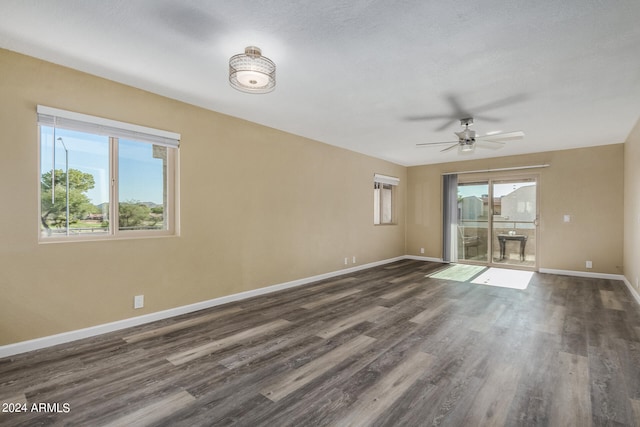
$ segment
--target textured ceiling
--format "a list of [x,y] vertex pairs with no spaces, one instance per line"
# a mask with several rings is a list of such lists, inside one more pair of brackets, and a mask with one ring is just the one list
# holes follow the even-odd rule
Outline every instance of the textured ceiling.
[[[98,1],[74,0],[0,0],[0,47],[30,55],[196,105],[404,165],[414,165],[624,142],[640,115],[640,0],[486,1],[469,0],[453,2],[425,0],[406,1],[338,0],[331,1],[245,0],[120,0]],[[238,92],[228,85],[228,58],[254,44],[277,64],[277,89],[270,94],[255,95]],[[471,156],[439,151],[442,147],[416,148],[415,143],[455,140],[453,132],[461,130],[457,118],[474,115],[476,132],[524,130],[526,139],[511,142],[499,150],[478,149]]]

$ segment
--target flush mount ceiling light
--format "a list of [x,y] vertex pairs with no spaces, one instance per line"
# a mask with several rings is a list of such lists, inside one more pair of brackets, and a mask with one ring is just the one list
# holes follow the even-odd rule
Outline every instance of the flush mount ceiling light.
[[275,73],[276,67],[273,61],[267,58],[262,56],[261,51],[258,47],[253,46],[245,47],[245,53],[232,56],[229,61],[229,80],[232,87],[243,92],[252,93],[267,93],[275,90]]

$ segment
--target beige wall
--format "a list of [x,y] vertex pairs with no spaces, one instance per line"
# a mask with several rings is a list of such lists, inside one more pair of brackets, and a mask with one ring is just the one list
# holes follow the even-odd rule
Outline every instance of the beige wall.
[[624,274],[626,278],[636,290],[640,292],[640,288],[639,284],[640,280],[640,119],[634,128],[625,144],[624,155],[625,159],[624,214]]
[[[199,108],[0,49],[0,120],[2,153],[0,157],[2,214],[0,231],[0,345],[92,326],[345,268],[343,258],[356,256],[358,265],[403,255],[405,239],[404,209],[407,168]],[[180,156],[181,237],[111,241],[38,244],[38,177],[36,104],[50,106],[182,133]],[[398,226],[373,226],[373,173],[399,176]],[[133,311],[133,295],[145,294],[145,308]]]
[[[408,169],[407,208],[407,237],[406,250],[408,254],[418,255],[421,247],[425,248],[424,256],[442,258],[441,174],[445,172],[468,171],[544,164],[549,163],[550,167],[527,171],[503,172],[503,176],[531,173],[539,175],[540,206],[539,247],[539,268],[617,274],[622,274],[623,220],[623,166],[624,144],[607,145],[607,146],[458,162],[412,167]],[[568,224],[563,222],[563,214],[571,214],[572,221]],[[593,261],[593,270],[585,269],[585,260]]]

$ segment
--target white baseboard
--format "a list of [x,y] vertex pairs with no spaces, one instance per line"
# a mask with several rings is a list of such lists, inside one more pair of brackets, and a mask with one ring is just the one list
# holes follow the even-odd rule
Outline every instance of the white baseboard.
[[[16,343],[0,346],[0,358],[49,347],[81,339],[95,336],[176,316],[224,304],[295,287],[338,276],[406,259],[435,262],[442,262],[443,259],[410,255],[406,255],[343,269],[292,281],[243,292],[148,314],[95,326]],[[623,275],[592,273],[565,270],[539,269],[541,273],[621,280],[626,284],[636,301],[640,304],[640,296]]]
[[0,346],[0,358],[6,357],[22,353],[99,335],[168,318],[228,303],[303,285],[322,280],[378,266],[405,259],[405,256],[398,257],[356,266],[318,275],[283,283],[243,292],[161,311],[108,323],[21,342]]
[[540,268],[538,273],[543,273],[561,275],[573,276],[580,277],[595,278],[615,280],[624,280],[624,276],[619,274],[612,274],[592,272],[575,271],[567,270],[552,269]]
[[635,289],[627,278],[623,276],[623,280],[628,289],[635,300],[640,306],[640,293]]
[[437,262],[441,263],[444,262],[442,258],[437,258],[420,256],[412,255],[406,255],[402,258],[407,259],[422,261]]

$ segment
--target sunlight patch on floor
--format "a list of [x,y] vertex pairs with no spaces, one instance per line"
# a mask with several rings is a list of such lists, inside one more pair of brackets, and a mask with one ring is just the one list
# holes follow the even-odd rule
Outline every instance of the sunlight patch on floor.
[[439,271],[428,276],[427,277],[438,279],[451,280],[463,282],[466,282],[487,268],[482,266],[459,264],[451,264],[451,265]]
[[523,290],[527,288],[534,272],[528,271],[494,268],[490,268],[474,279],[471,283],[515,289]]

